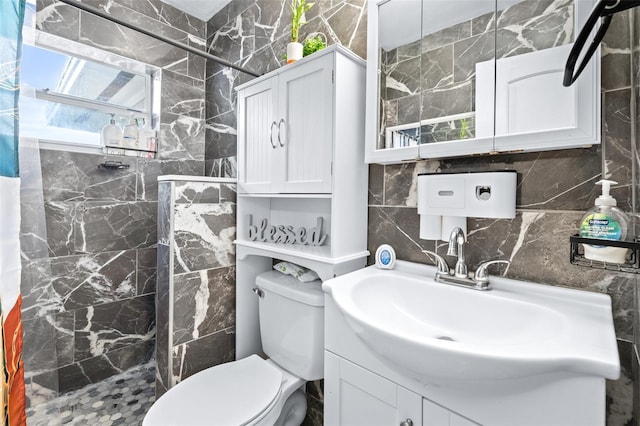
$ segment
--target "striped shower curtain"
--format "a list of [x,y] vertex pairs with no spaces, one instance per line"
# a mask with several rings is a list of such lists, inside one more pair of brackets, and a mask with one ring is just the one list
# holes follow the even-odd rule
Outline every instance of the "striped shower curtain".
[[19,85],[19,63],[21,47],[21,35],[26,0],[0,0],[0,316],[0,381],[1,387],[0,414],[3,418],[4,425],[26,425],[25,408],[25,391],[22,355],[22,335],[20,281],[20,246],[19,241],[20,219],[20,183],[18,165],[18,107]]

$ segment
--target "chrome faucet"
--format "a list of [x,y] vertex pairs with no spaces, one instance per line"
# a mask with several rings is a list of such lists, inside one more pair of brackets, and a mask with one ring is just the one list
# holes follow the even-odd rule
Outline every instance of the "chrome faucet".
[[464,246],[466,242],[466,237],[464,232],[461,228],[457,227],[450,233],[449,244],[447,254],[449,256],[457,256],[457,260],[454,269],[454,276],[458,278],[468,278],[468,269],[466,263],[465,263]]
[[476,272],[471,277],[465,262],[464,246],[466,242],[464,231],[457,226],[450,235],[449,244],[447,255],[452,256],[457,256],[457,259],[454,270],[450,270],[449,266],[443,257],[432,251],[426,250],[421,250],[426,254],[434,258],[437,267],[437,271],[435,275],[435,282],[444,283],[479,290],[488,290],[491,288],[489,282],[488,267],[494,264],[511,264],[506,260],[496,260],[484,262],[478,266]]

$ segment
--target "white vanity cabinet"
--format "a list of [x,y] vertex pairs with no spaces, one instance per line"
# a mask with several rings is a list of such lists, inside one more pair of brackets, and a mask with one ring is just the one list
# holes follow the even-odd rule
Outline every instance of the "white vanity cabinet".
[[422,397],[422,396],[330,352],[325,352],[325,377],[331,378],[325,382],[325,424],[351,426],[387,426],[391,425],[406,426],[474,426],[478,424]]
[[362,61],[347,50],[336,47],[331,47],[299,62],[281,68],[239,87],[238,93],[238,188],[240,193],[332,193],[332,174],[339,157],[339,145],[347,143],[354,132],[364,133],[364,128],[360,120],[351,120],[349,115],[353,112],[352,99],[359,99],[364,76],[359,67],[353,67]]

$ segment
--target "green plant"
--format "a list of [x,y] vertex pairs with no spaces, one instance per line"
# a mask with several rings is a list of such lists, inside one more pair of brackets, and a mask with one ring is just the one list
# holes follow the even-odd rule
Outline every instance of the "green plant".
[[313,3],[309,3],[305,0],[292,0],[291,3],[292,20],[291,37],[291,42],[298,42],[298,39],[300,27],[306,23],[305,13],[315,4]]
[[459,130],[459,139],[464,139],[469,137],[469,124],[467,119],[463,117],[460,121],[461,126]]
[[303,45],[303,56],[307,56],[317,51],[324,49],[326,46],[323,40],[319,34],[315,37],[306,39]]

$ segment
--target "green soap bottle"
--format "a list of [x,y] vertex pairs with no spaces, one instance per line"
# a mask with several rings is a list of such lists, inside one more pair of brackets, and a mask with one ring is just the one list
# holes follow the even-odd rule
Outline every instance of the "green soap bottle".
[[[617,182],[609,180],[601,180],[595,183],[602,186],[602,195],[596,199],[594,208],[588,211],[582,219],[580,223],[580,236],[582,237],[622,241],[627,239],[628,225],[629,221],[627,215],[620,209],[616,207],[617,203],[615,199],[610,196],[610,188],[612,184],[617,184]],[[610,263],[624,264],[625,262],[628,249],[624,248],[584,244],[584,254],[587,259]]]

